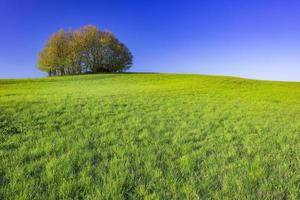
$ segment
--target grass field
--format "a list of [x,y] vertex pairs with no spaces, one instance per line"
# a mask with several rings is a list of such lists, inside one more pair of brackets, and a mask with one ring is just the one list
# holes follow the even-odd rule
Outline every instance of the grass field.
[[105,74],[35,79],[13,80],[0,80],[0,199],[127,199],[300,199],[300,83],[277,82],[248,80],[240,78],[194,75],[156,74]]

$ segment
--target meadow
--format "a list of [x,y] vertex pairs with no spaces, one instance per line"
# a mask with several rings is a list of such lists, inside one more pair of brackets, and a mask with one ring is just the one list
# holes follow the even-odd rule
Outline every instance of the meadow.
[[181,199],[300,199],[300,82],[283,82],[261,81],[230,77],[180,74],[145,74],[125,73],[117,74],[88,75],[31,79],[22,79],[0,80],[0,200],[23,199]]

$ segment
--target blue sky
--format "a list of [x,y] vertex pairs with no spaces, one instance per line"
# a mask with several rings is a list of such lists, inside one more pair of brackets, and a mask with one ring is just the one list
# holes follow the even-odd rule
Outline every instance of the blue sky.
[[260,79],[300,81],[300,0],[177,0],[156,0],[146,1],[140,0],[64,1],[25,0],[21,1],[9,0],[0,0],[0,78],[37,77],[46,76],[35,68],[37,55],[51,34],[61,28],[76,28],[88,24],[96,25],[103,30],[110,30],[123,42],[127,45],[134,55],[134,63],[131,71],[213,74],[237,76]]

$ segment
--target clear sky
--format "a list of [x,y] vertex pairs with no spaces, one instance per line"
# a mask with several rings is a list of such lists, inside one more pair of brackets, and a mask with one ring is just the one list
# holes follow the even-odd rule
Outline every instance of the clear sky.
[[0,0],[0,78],[37,77],[46,76],[35,68],[37,55],[51,34],[61,28],[76,28],[89,24],[97,25],[101,30],[110,30],[123,42],[127,45],[134,55],[134,64],[130,71],[190,73],[228,75],[264,79],[300,81],[300,0],[294,0],[143,0],[121,0],[75,1],[51,0],[47,1],[37,0]]

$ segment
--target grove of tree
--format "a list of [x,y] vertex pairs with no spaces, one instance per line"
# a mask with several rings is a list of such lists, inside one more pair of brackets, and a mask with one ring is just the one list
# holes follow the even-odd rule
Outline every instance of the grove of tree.
[[105,31],[101,31],[95,26],[89,25],[78,29],[79,30],[72,30],[66,31],[62,29],[52,35],[42,50],[39,54],[38,63],[38,67],[40,70],[48,72],[48,76],[59,76],[76,74],[87,73],[116,72],[124,71],[130,68],[132,64],[132,55],[128,48],[115,37],[112,33]]

